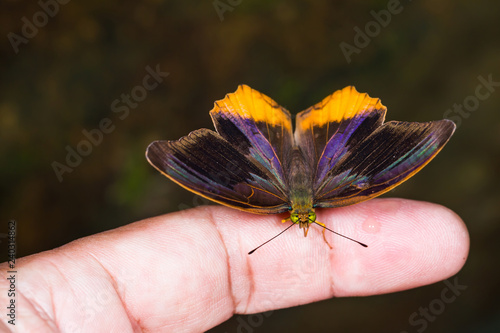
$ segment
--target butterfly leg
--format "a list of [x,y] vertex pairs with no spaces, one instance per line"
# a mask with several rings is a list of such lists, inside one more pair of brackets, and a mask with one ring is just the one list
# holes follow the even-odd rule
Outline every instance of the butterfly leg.
[[[322,229],[323,238],[326,243],[329,247],[330,249],[334,249],[333,248],[329,243],[326,238],[325,232],[326,230],[327,229],[323,228]],[[320,222],[316,221],[314,222],[324,227],[326,227],[326,225]]]

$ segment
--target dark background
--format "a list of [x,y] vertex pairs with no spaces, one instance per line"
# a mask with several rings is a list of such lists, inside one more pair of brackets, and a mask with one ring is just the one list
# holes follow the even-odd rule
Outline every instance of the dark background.
[[[143,153],[150,142],[157,139],[176,139],[200,127],[213,128],[208,113],[214,102],[244,83],[266,94],[296,114],[336,90],[351,84],[375,97],[380,97],[389,110],[387,120],[426,121],[449,117],[457,122],[457,132],[439,156],[416,176],[387,195],[435,202],[451,208],[465,220],[471,235],[471,253],[463,270],[456,276],[467,289],[428,323],[425,332],[498,332],[500,328],[499,284],[500,176],[500,87],[461,115],[447,110],[465,101],[473,103],[479,75],[500,82],[500,3],[496,1],[400,1],[399,13],[391,15],[381,27],[372,12],[386,11],[394,1],[279,1],[221,0],[228,10],[219,15],[212,1],[69,1],[44,23],[40,5],[35,1],[2,1],[0,15],[0,148],[2,159],[0,174],[0,221],[5,234],[9,218],[18,220],[18,257],[57,247],[78,238],[125,225],[136,220],[198,205],[203,202],[163,177],[148,164]],[[388,295],[335,299],[273,312],[269,317],[235,316],[212,332],[236,332],[241,322],[252,323],[254,332],[295,331],[414,332],[425,327],[410,325],[409,315],[440,298],[444,283]],[[80,163],[59,180],[53,168],[54,161],[65,164],[67,146],[74,148],[85,138],[81,131],[96,129],[103,118],[109,118],[115,127]],[[147,67],[157,67],[170,74],[121,120],[111,107],[112,102],[142,83]],[[372,29],[364,45],[347,60],[339,46],[343,42],[355,47],[355,27]],[[23,37],[23,16],[31,23],[35,14],[40,28],[16,48],[8,37]]]

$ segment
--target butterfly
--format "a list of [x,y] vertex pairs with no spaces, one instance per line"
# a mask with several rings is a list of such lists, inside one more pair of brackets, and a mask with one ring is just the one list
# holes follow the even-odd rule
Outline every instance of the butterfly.
[[224,99],[216,101],[210,114],[216,130],[200,129],[194,131],[176,141],[154,141],[147,147],[146,156],[150,164],[171,180],[190,191],[213,201],[230,207],[257,214],[275,214],[290,211],[289,221],[303,229],[306,237],[311,223],[322,225],[324,236],[325,225],[316,221],[315,208],[341,207],[359,203],[383,194],[408,179],[425,166],[443,147],[451,137],[456,127],[452,121],[446,119],[437,121],[423,122],[384,121],[387,109],[378,98],[371,98],[367,93],[360,93],[352,86],[336,91],[315,105],[297,114],[295,132],[292,128],[291,114],[269,97],[245,85],[240,85],[236,92],[227,94]]

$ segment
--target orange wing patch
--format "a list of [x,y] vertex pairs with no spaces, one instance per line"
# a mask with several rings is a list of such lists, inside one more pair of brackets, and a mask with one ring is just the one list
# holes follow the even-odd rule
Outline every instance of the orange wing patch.
[[315,105],[301,112],[297,116],[297,126],[300,126],[302,130],[306,130],[314,126],[324,126],[331,122],[340,122],[343,120],[352,118],[356,115],[361,114],[375,110],[387,109],[378,98],[371,98],[367,93],[360,93],[352,86],[348,86],[343,89],[335,92],[324,99]]
[[270,125],[283,127],[287,130],[291,131],[291,117],[289,112],[285,109],[281,107],[271,98],[253,89],[246,85],[240,85],[236,92],[227,94],[224,99],[216,101],[211,113],[229,113],[242,118],[248,119],[252,119],[256,122],[268,123]]

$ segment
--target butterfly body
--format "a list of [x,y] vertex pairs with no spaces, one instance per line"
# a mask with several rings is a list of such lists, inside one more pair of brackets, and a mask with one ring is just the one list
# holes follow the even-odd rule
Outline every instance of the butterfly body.
[[296,146],[292,148],[287,168],[289,177],[288,178],[288,182],[290,206],[290,220],[294,223],[298,224],[300,228],[304,228],[304,234],[307,235],[307,231],[311,223],[315,221],[315,215],[313,205],[314,196],[313,189],[312,169],[310,164],[306,159],[300,148]]
[[408,179],[422,168],[441,150],[455,130],[455,124],[447,119],[422,123],[393,121],[384,123],[387,108],[376,98],[372,98],[350,86],[335,92],[317,104],[297,114],[295,132],[292,132],[291,114],[267,96],[242,84],[237,91],[216,102],[210,113],[216,130],[199,129],[176,141],[155,141],[148,146],[146,156],[150,163],[163,174],[186,189],[211,200],[233,208],[260,214],[275,214],[290,211],[290,220],[304,230],[305,237],[311,223],[316,223],[315,207],[329,208],[346,206],[368,200],[386,192]]

